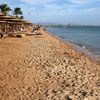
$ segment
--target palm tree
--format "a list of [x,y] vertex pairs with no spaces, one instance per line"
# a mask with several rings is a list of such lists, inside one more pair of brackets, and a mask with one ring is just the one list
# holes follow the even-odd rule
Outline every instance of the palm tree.
[[22,15],[22,13],[21,8],[18,8],[18,7],[14,9],[14,14],[17,18],[19,16],[17,15]]
[[2,14],[7,15],[8,13],[9,12],[13,10],[6,4],[2,4],[0,5],[0,9],[2,13]]
[[20,16],[20,20],[23,20],[24,18],[24,16]]

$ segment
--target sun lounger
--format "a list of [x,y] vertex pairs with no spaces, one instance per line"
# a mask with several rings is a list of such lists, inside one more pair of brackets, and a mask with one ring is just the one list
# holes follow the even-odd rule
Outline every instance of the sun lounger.
[[5,38],[9,35],[1,32],[0,31],[0,36],[1,38]]
[[17,34],[16,37],[21,38],[25,36],[25,34]]
[[35,32],[37,36],[38,35],[42,35],[43,34],[39,32]]
[[34,31],[36,32],[27,33],[25,34],[30,36],[35,35],[42,35],[42,33],[38,32]]
[[14,32],[9,32],[8,35],[10,37],[16,37],[16,33]]

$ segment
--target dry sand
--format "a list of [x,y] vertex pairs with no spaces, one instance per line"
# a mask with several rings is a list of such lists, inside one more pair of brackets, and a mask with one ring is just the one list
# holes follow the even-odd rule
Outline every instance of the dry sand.
[[82,53],[75,50],[68,44],[66,44],[52,36],[43,31],[42,30],[43,35],[39,36],[28,36],[21,38],[8,38],[0,40],[0,100],[100,100],[100,65],[98,64],[94,61],[88,58]]

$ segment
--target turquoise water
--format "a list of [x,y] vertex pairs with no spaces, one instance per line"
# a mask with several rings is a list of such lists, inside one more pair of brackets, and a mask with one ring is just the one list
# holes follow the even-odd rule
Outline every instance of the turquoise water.
[[85,49],[86,49],[90,52],[91,52],[97,56],[98,57],[100,57],[100,26],[72,26],[68,27],[45,27],[48,31],[58,36],[63,39],[63,40],[72,42],[80,46]]

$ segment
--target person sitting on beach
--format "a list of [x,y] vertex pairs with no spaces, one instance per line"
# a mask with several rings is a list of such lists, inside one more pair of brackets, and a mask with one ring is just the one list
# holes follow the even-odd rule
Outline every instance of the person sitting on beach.
[[3,33],[0,33],[0,37],[3,38]]
[[37,30],[40,30],[40,26],[39,25],[35,27],[34,27],[32,31],[33,32]]
[[35,28],[33,28],[32,32],[36,31],[35,30]]
[[21,27],[20,30],[22,33],[24,31],[24,27]]
[[37,28],[38,31],[40,29],[40,25],[38,25]]

